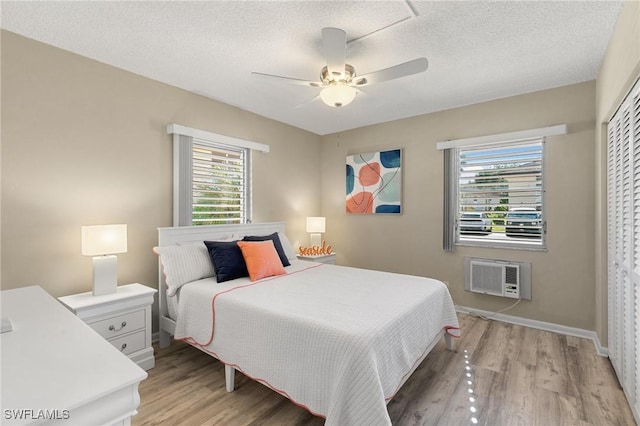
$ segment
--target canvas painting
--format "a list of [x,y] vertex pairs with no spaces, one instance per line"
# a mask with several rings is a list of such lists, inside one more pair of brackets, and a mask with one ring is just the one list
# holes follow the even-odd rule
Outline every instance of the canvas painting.
[[346,163],[346,213],[372,214],[401,214],[401,160],[401,149],[395,149],[386,151],[358,154],[347,156]]

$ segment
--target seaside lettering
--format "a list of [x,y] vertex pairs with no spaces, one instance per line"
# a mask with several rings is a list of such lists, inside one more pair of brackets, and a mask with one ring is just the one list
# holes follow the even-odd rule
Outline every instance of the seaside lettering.
[[318,246],[306,247],[300,246],[299,251],[300,254],[306,256],[311,256],[328,255],[332,253],[332,245],[326,245],[326,243],[323,239],[322,246]]

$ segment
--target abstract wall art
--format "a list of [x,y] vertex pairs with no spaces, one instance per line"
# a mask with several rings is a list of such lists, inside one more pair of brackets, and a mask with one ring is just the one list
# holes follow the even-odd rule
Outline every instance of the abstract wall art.
[[401,166],[402,159],[400,148],[392,150],[350,155],[346,159],[346,213],[372,214],[401,214],[402,179]]

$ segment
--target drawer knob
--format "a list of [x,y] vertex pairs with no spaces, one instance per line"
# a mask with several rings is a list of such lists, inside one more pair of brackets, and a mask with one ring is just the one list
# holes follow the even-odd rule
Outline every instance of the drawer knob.
[[126,342],[125,344],[124,342],[121,346],[121,351],[125,351],[124,350],[127,346]]
[[110,331],[116,331],[116,332],[121,330],[127,325],[126,321],[123,321],[121,324],[120,328],[116,329],[114,325],[110,325],[109,328]]

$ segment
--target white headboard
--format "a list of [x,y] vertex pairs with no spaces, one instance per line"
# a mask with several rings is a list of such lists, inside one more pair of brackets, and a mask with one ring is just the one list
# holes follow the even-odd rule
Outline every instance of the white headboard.
[[[228,225],[194,226],[166,227],[158,228],[158,246],[164,246],[209,240],[213,241],[228,238],[233,236],[242,239],[242,237],[250,235],[269,235],[275,232],[285,232],[285,222],[268,222],[266,223],[236,224]],[[175,328],[175,324],[170,324],[171,320],[168,318],[166,288],[165,278],[159,260],[159,280],[158,284],[159,294],[159,304],[160,330],[169,330],[173,334],[172,329]]]
[[268,235],[277,232],[285,233],[285,226],[284,222],[268,222],[266,223],[236,224],[228,225],[194,226],[187,226],[158,228],[158,246],[163,246],[208,240],[213,240],[231,237],[234,235],[240,238],[249,235]]

